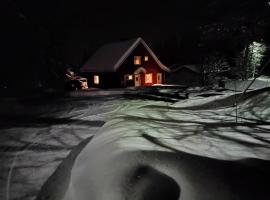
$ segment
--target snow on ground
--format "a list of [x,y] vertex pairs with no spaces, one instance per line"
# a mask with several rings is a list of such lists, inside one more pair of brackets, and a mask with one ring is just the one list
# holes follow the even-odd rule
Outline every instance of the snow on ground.
[[[0,199],[6,199],[6,194],[10,194],[10,199],[34,199],[43,184],[37,199],[64,200],[83,200],[87,199],[98,200],[144,199],[167,200],[185,199],[190,200],[203,199],[208,200],[217,199],[265,199],[270,178],[269,170],[270,148],[269,108],[270,98],[268,89],[251,92],[244,96],[227,91],[222,92],[189,90],[189,100],[185,96],[185,91],[175,88],[170,89],[165,88],[152,92],[141,90],[131,92],[127,96],[125,91],[118,90],[75,93],[71,94],[72,98],[62,98],[52,104],[36,105],[35,112],[39,117],[30,117],[14,121],[19,123],[5,122],[1,123],[1,147],[3,146],[0,157],[3,162],[0,182],[1,186]],[[234,102],[236,97],[238,101],[238,123],[235,122],[235,111]],[[17,108],[26,111],[23,106]],[[95,135],[90,142],[88,138]],[[10,176],[10,183],[6,180]],[[44,183],[52,173],[52,176]]]
[[239,99],[239,122],[235,123],[235,107],[229,101],[235,98],[233,93],[203,98],[195,98],[188,100],[180,101],[174,104],[158,101],[147,101],[129,100],[115,113],[113,118],[102,127],[99,132],[78,156],[72,169],[67,191],[63,199],[68,200],[85,200],[91,198],[92,200],[109,199],[119,200],[124,199],[172,199],[203,200],[220,199],[267,199],[270,194],[267,188],[270,179],[269,166],[270,155],[269,118],[269,111],[268,106],[270,102],[269,89],[251,93]]
[[53,99],[27,99],[27,101],[13,98],[2,98],[0,104],[0,163],[0,199],[34,199],[42,186],[46,180],[69,153],[75,147],[84,140],[96,134],[98,130],[106,121],[112,111],[118,109],[119,99],[118,95],[110,96],[105,94],[94,96],[92,94],[87,97],[80,96],[76,97],[72,94],[66,97]]
[[[241,80],[231,81],[226,82],[225,87],[226,88],[231,90],[244,91],[249,84],[254,80],[252,79],[250,79],[245,81]],[[250,89],[252,90],[257,89],[261,89],[266,87],[270,87],[270,77],[266,76],[262,76],[258,78],[257,78],[253,84],[251,85]]]

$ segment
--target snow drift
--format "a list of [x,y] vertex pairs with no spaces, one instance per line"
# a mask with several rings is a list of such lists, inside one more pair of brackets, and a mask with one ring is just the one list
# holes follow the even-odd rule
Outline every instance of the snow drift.
[[214,200],[219,199],[223,200],[240,199],[267,199],[270,194],[268,187],[270,183],[270,144],[269,112],[268,108],[269,102],[269,89],[265,89],[247,93],[243,98],[238,93],[239,101],[239,122],[235,123],[235,107],[231,106],[234,102],[235,95],[231,93],[207,98],[197,97],[170,105],[165,102],[129,100],[118,108],[112,119],[103,126],[92,140],[81,152],[76,159],[72,169],[66,192],[60,199],[67,200],[109,200],[140,200],[144,199],[167,200]]

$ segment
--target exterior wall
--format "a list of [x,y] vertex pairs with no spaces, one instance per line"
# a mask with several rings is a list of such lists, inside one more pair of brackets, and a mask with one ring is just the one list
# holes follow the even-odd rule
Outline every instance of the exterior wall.
[[[89,88],[93,87],[100,88],[112,88],[121,87],[121,84],[120,79],[118,74],[114,72],[107,72],[103,73],[99,72],[96,73],[92,72],[88,72],[90,73],[85,73],[82,75],[86,78],[87,78]],[[99,76],[99,84],[95,84],[94,81],[94,76],[97,75]]]
[[[156,62],[143,45],[144,44],[139,44],[123,63],[117,71],[118,72],[96,72],[98,73],[91,72],[83,73],[83,76],[88,79],[88,87],[106,88],[125,87],[131,86],[135,86],[134,76],[134,72],[139,68],[141,67],[145,69],[147,74],[148,73],[152,73],[152,83],[145,83],[145,74],[141,73],[141,86],[150,86],[157,83],[157,73],[162,73],[162,83],[164,83],[165,77],[165,72],[160,68]],[[134,65],[134,56],[141,56],[141,65]],[[98,75],[100,83],[98,85],[94,83],[94,75]],[[125,80],[125,75],[131,75],[133,76],[133,80]],[[144,56],[148,56],[148,61],[144,61]]]
[[[128,74],[133,75],[133,80],[132,85],[134,85],[134,73],[137,69],[141,67],[145,69],[147,74],[148,73],[152,73],[152,83],[145,83],[145,75],[141,73],[141,80],[142,86],[150,86],[157,83],[157,73],[162,73],[162,83],[164,83],[164,79],[165,75],[164,71],[160,68],[154,59],[149,53],[145,47],[141,44],[140,43],[129,56],[122,64],[118,71],[118,73],[122,83],[125,82],[124,78],[125,74]],[[134,65],[134,56],[141,56],[141,65]],[[148,61],[144,61],[144,56],[148,56]],[[130,85],[131,83],[132,82],[127,83]]]

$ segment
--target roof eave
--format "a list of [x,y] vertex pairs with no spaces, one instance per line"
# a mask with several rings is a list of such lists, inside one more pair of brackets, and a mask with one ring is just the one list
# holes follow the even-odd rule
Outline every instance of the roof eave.
[[150,54],[154,59],[156,61],[160,68],[167,72],[170,72],[170,69],[163,64],[161,62],[154,53],[151,49],[140,36],[125,53],[118,61],[114,66],[114,70],[117,71],[117,70],[126,59],[139,44],[142,43],[146,49],[147,49]]

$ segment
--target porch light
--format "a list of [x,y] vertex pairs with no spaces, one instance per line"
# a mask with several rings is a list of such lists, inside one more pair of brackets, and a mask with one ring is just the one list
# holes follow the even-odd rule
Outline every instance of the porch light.
[[131,75],[129,75],[128,78],[128,80],[133,80],[133,76]]

